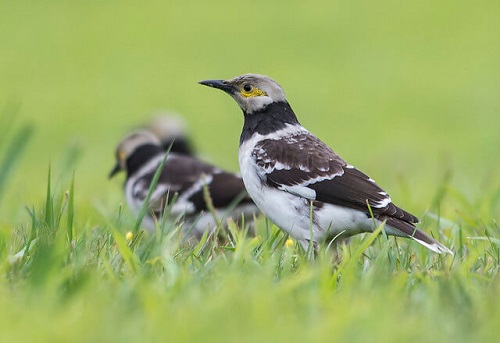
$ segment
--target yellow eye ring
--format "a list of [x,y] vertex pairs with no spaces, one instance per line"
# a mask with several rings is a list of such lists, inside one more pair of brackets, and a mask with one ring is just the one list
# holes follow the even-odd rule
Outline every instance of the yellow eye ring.
[[243,86],[240,92],[242,96],[248,98],[248,97],[267,96],[267,93],[260,89],[256,87],[252,87],[254,86],[247,84]]
[[118,156],[119,161],[124,161],[126,157],[126,152],[123,150],[119,150],[117,154]]

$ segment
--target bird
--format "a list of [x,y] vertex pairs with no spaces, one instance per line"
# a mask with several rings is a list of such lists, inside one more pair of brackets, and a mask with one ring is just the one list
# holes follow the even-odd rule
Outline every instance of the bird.
[[244,74],[228,80],[203,80],[200,84],[221,90],[230,95],[238,104],[244,114],[244,123],[241,135],[238,155],[240,171],[248,193],[265,216],[281,229],[297,240],[305,250],[311,245],[317,251],[319,244],[335,237],[349,237],[358,233],[371,232],[384,222],[385,234],[410,238],[436,253],[446,253],[453,254],[451,250],[415,226],[419,221],[416,216],[396,206],[388,195],[373,179],[344,160],[326,144],[302,126],[289,103],[281,86],[268,76],[256,74]]
[[163,111],[159,112],[155,112],[153,118],[142,128],[149,131],[156,135],[160,140],[164,150],[168,150],[173,153],[195,156],[195,149],[193,148],[193,144],[187,133],[186,123],[183,117],[177,113],[170,111]]
[[[259,212],[256,206],[246,192],[242,178],[238,175],[218,168],[195,157],[174,152],[169,152],[155,188],[152,193],[149,204],[149,212],[145,217],[142,224],[146,229],[154,229],[156,220],[161,220],[167,206],[169,215],[173,218],[183,216],[185,222],[181,230],[186,237],[198,239],[209,229],[211,234],[217,229],[218,223],[227,224],[222,220],[232,218],[236,223],[242,219],[246,223],[250,223]],[[131,209],[138,214],[146,198],[154,176],[166,153],[160,139],[150,131],[141,129],[131,132],[122,139],[116,149],[116,164],[109,175],[109,179],[122,171],[126,172],[126,178],[124,186],[126,201]],[[204,195],[205,186],[208,190],[217,221],[211,211]]]

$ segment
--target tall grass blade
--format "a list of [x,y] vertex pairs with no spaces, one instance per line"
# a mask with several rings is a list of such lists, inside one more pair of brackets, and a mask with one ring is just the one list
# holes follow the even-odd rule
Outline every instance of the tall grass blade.
[[215,222],[217,227],[220,227],[220,221],[216,213],[216,211],[211,197],[210,194],[207,183],[205,182],[205,178],[203,175],[202,178],[204,183],[203,188],[203,197],[209,211]]
[[49,229],[53,229],[54,228],[53,207],[53,201],[51,191],[51,166],[49,162],[48,174],[47,183],[46,199],[45,208],[45,222]]
[[470,240],[485,241],[486,241],[492,244],[494,244],[500,246],[500,239],[491,237],[484,236],[480,236],[478,237],[466,237]]
[[5,192],[4,191],[8,178],[11,174],[25,149],[29,141],[33,134],[33,127],[30,125],[25,125],[16,133],[6,150],[2,160],[0,162],[0,201],[2,196]]
[[370,234],[368,236],[357,248],[352,255],[348,256],[347,254],[344,254],[342,262],[339,265],[337,269],[333,275],[332,279],[336,281],[339,277],[349,266],[353,269],[354,267],[353,262],[357,262],[367,248],[371,245],[382,231],[385,225],[385,222],[383,222]]
[[66,227],[67,235],[69,243],[71,243],[73,239],[73,232],[74,210],[74,179],[75,173],[73,172],[69,193],[67,213],[67,220]]
[[150,201],[152,194],[156,188],[162,171],[171,149],[172,143],[167,150],[164,157],[161,162],[157,169],[150,186],[146,197],[137,217],[135,224],[132,231],[134,235],[137,233],[146,214],[150,211],[149,207]]
[[0,147],[2,146],[9,136],[9,131],[10,133],[14,124],[16,115],[19,113],[20,107],[20,103],[11,101],[5,104],[0,116]]

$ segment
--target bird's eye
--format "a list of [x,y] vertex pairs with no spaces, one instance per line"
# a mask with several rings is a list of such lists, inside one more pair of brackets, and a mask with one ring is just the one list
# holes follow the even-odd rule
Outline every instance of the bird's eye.
[[268,94],[266,93],[260,89],[250,84],[244,84],[241,90],[240,91],[241,96],[245,97],[243,98],[257,97],[261,96],[265,96]]
[[117,157],[119,161],[125,161],[126,157],[126,152],[123,150],[119,150],[117,153]]

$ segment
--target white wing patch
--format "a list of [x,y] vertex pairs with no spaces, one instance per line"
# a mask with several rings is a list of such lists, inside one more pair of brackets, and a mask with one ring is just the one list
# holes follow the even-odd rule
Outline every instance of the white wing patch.
[[171,210],[172,213],[187,214],[191,214],[195,212],[195,207],[193,203],[188,200],[193,194],[201,190],[206,184],[207,186],[213,181],[213,175],[217,174],[216,172],[212,175],[206,174],[201,175],[200,179],[191,185],[191,187],[179,195],[178,199],[172,207]]
[[382,191],[378,193],[380,194],[385,197],[385,198],[379,201],[378,200],[374,206],[373,204],[373,207],[378,208],[384,208],[388,206],[392,201],[390,197],[387,193]]
[[308,187],[299,185],[293,186],[289,186],[281,185],[277,188],[297,196],[305,198],[311,200],[315,200],[316,198],[316,192],[312,189]]

